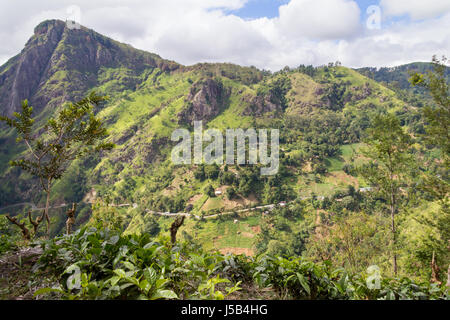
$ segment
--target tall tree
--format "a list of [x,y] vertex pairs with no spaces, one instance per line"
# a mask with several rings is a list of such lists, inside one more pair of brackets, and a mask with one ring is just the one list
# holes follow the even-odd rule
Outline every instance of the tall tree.
[[[437,147],[441,152],[441,164],[436,172],[425,174],[424,181],[424,190],[430,194],[441,203],[440,215],[437,219],[424,221],[423,222],[439,230],[438,242],[435,238],[433,243],[437,243],[437,250],[443,261],[447,263],[450,256],[450,206],[449,202],[450,182],[449,170],[450,160],[450,95],[449,84],[447,83],[448,61],[446,57],[439,59],[435,56],[432,57],[433,70],[425,74],[414,73],[409,81],[414,85],[426,88],[430,94],[434,103],[423,108],[423,114],[426,121],[426,133],[423,137],[429,145]],[[448,267],[448,277],[450,277],[450,264]]]
[[450,162],[450,101],[449,86],[446,78],[447,60],[444,56],[440,61],[436,56],[433,56],[433,70],[424,75],[416,73],[412,75],[410,82],[416,86],[421,86],[427,89],[433,99],[434,104],[424,107],[423,114],[426,121],[426,134],[423,136],[429,145],[438,147],[441,151],[443,165],[440,174],[427,177],[429,190],[428,191],[438,198],[445,202],[448,207],[448,194],[450,190],[449,179],[448,175]]
[[54,182],[61,178],[71,161],[87,154],[112,149],[115,145],[102,141],[108,134],[100,119],[94,115],[94,107],[105,101],[108,97],[100,96],[93,92],[89,95],[76,103],[67,103],[55,117],[51,117],[43,127],[43,133],[38,135],[33,127],[35,120],[32,116],[33,108],[28,105],[28,101],[24,100],[22,104],[22,111],[14,113],[14,118],[0,116],[0,121],[4,121],[11,127],[15,128],[18,134],[17,142],[23,141],[26,145],[28,152],[24,157],[11,162],[11,166],[19,167],[37,177],[46,196],[46,202],[42,217],[47,223],[47,235],[50,235],[50,223],[49,210],[51,191]]
[[398,271],[397,262],[397,246],[395,216],[399,209],[401,192],[401,186],[406,183],[409,169],[412,163],[411,155],[409,151],[412,143],[411,137],[403,130],[397,117],[391,114],[385,115],[378,115],[373,118],[371,127],[367,130],[366,147],[361,149],[362,154],[370,159],[370,163],[360,168],[361,174],[378,192],[387,203],[391,220],[391,224],[393,264],[394,273],[396,276]]
[[443,56],[440,61],[435,55],[432,59],[433,69],[426,74],[414,73],[409,81],[415,86],[422,86],[428,90],[434,102],[434,106],[427,106],[422,110],[427,121],[426,129],[427,133],[425,137],[428,141],[428,142],[441,148],[443,152],[443,156],[447,158],[447,162],[450,152],[450,142],[449,138],[450,134],[450,102],[449,87],[446,74],[447,68],[447,58]]

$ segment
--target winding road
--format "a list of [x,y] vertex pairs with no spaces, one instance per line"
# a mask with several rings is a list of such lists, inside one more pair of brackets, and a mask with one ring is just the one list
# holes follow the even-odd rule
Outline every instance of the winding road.
[[[217,217],[222,215],[226,215],[251,211],[267,209],[267,210],[272,211],[278,204],[270,204],[268,205],[260,206],[232,211],[209,215],[202,217],[205,219],[209,219]],[[153,211],[149,209],[145,209],[145,212],[157,215],[171,217],[183,216],[188,217],[193,217],[197,219],[201,219],[201,216],[183,212],[177,213],[163,212],[159,212]],[[44,210],[44,208],[39,208],[33,203],[28,202],[19,203],[10,205],[0,208],[0,213],[5,210],[11,208],[27,205],[31,207],[31,211],[37,211]],[[126,203],[121,204],[112,204],[109,206],[116,207],[125,207],[132,206],[133,208],[137,208],[139,204],[133,203],[134,204]],[[50,209],[55,209],[69,206],[65,203],[55,206],[51,206]],[[301,197],[300,200],[306,200],[312,197]],[[318,198],[323,198],[322,196],[318,196]],[[286,205],[290,202],[285,202]]]
[[[260,206],[232,211],[223,212],[223,213],[204,216],[205,219],[209,219],[217,217],[221,215],[227,215],[232,214],[236,212],[239,213],[251,211],[258,210],[266,209],[271,210],[277,205],[271,203],[270,205]],[[163,212],[159,212],[153,211],[149,209],[145,209],[145,213],[146,212],[156,215],[171,217],[183,216],[188,217],[193,217],[197,219],[201,219],[201,216],[183,212],[177,213]],[[31,211],[38,211],[46,209],[44,208],[39,208],[33,203],[28,202],[19,203],[10,205],[0,208],[0,212],[12,208],[20,206],[25,206],[27,205],[31,207]],[[134,209],[139,206],[136,204],[123,203],[125,204],[110,205],[113,207],[122,207],[133,206]],[[64,203],[56,206],[51,206],[50,209],[54,209],[59,208],[66,207],[69,205]]]
[[[46,209],[44,208],[38,208],[34,203],[26,202],[22,202],[24,203],[19,203],[10,205],[0,208],[0,211],[7,210],[7,209],[16,207],[21,206],[25,206],[27,205],[31,207],[31,211],[40,211]],[[65,207],[69,206],[68,205],[64,203],[56,206],[51,206],[48,208],[52,209],[55,209]]]

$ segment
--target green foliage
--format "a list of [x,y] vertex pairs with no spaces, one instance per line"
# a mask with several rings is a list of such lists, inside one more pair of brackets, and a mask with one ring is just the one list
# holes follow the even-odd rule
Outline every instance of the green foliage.
[[389,246],[389,220],[384,216],[380,214],[375,214],[369,215],[363,212],[351,213],[343,213],[339,215],[321,217],[321,228],[317,230],[307,241],[306,247],[306,256],[319,261],[331,261],[334,266],[343,266],[345,269],[354,273],[367,269],[371,264],[376,264],[386,272],[388,272],[391,265],[387,262],[389,257],[385,255],[385,248]]
[[286,96],[287,92],[291,89],[291,83],[289,78],[284,74],[278,76],[274,79],[259,86],[257,90],[257,96],[268,96],[271,102],[277,105],[280,105],[284,110],[287,106],[287,101]]
[[94,93],[74,104],[68,103],[56,116],[49,119],[43,128],[44,133],[38,136],[33,134],[33,125],[35,121],[32,117],[33,108],[29,106],[26,99],[22,104],[22,113],[14,113],[15,120],[1,115],[0,120],[16,130],[18,134],[18,142],[23,140],[28,148],[28,155],[19,159],[11,162],[11,166],[23,169],[39,179],[42,189],[47,195],[46,205],[43,216],[47,221],[47,233],[50,233],[50,221],[48,212],[51,189],[54,181],[60,179],[66,170],[70,162],[86,154],[112,149],[114,144],[100,141],[107,136],[107,131],[99,118],[94,115],[93,108],[105,101],[106,97],[99,96]]
[[17,248],[17,242],[19,241],[20,237],[16,231],[7,220],[6,218],[2,217],[0,217],[0,255],[1,255],[9,251],[11,251]]
[[450,188],[450,179],[449,175],[450,159],[450,141],[449,137],[450,127],[450,94],[448,80],[448,74],[447,59],[444,57],[440,60],[433,56],[433,72],[429,70],[426,75],[415,73],[410,80],[413,85],[426,88],[430,93],[433,99],[434,105],[430,106],[427,105],[423,110],[423,115],[426,120],[426,124],[425,128],[426,132],[423,136],[427,144],[440,148],[443,165],[437,168],[436,172],[432,172],[425,177],[425,183],[424,190],[443,202],[443,206],[447,208],[446,214],[448,214],[448,195]]
[[325,87],[322,98],[322,102],[326,105],[328,109],[336,111],[344,109],[345,101],[345,97],[344,95],[347,89],[345,84],[341,82],[333,82]]
[[226,191],[226,195],[229,200],[232,200],[236,195],[236,190],[232,187],[228,187]]
[[125,223],[124,217],[117,208],[108,205],[100,202],[97,202],[92,205],[92,211],[90,219],[87,224],[87,226],[103,229],[113,230],[119,232],[123,231]]
[[19,135],[18,142],[23,140],[27,145],[31,154],[31,159],[25,158],[11,162],[11,166],[17,166],[41,179],[44,190],[49,187],[45,184],[49,180],[59,179],[63,173],[66,167],[68,162],[90,152],[110,149],[114,146],[110,143],[99,142],[97,141],[107,136],[107,132],[99,119],[94,116],[93,111],[93,105],[97,105],[107,99],[93,93],[87,97],[74,104],[69,104],[61,110],[55,118],[51,118],[44,127],[45,133],[38,138],[32,135],[33,131],[32,127],[35,121],[32,117],[33,108],[29,106],[26,99],[22,104],[22,113],[14,113],[15,119],[2,116],[0,120],[6,122],[10,127],[14,127],[17,131]]
[[411,153],[411,137],[405,133],[399,122],[398,118],[391,114],[385,115],[377,115],[373,120],[371,128],[368,129],[368,137],[365,142],[369,147],[362,149],[362,153],[372,161],[359,171],[362,175],[372,186],[376,188],[381,196],[389,205],[389,212],[391,216],[393,262],[394,273],[397,274],[397,257],[395,215],[398,211],[401,198],[401,187],[407,184],[413,164]]
[[421,188],[424,191],[434,199],[438,200],[441,207],[438,214],[429,213],[431,217],[422,213],[418,221],[431,232],[425,236],[413,247],[408,250],[423,263],[425,259],[430,259],[431,252],[436,253],[438,264],[445,269],[447,266],[449,259],[448,243],[450,242],[450,209],[448,196],[450,191],[450,179],[449,175],[450,157],[450,142],[449,138],[450,114],[449,68],[446,65],[448,60],[444,57],[440,60],[434,56],[432,61],[433,71],[429,71],[426,75],[415,73],[410,80],[413,85],[422,87],[427,89],[433,98],[434,105],[430,106],[426,106],[423,110],[423,115],[426,120],[425,131],[427,132],[422,136],[427,144],[437,147],[440,151],[440,156],[439,161],[443,165],[429,166],[426,162],[423,166],[429,168],[423,176]]
[[[408,90],[415,94],[423,94],[424,91],[416,87],[408,80],[411,73],[418,73],[422,74],[427,72],[433,69],[432,63],[417,62],[395,67],[390,68],[386,67],[378,68],[362,68],[357,71],[364,75],[381,83],[389,85],[390,88],[397,89]],[[448,81],[450,78],[450,68],[447,69],[445,73]]]
[[214,180],[218,178],[220,171],[220,169],[217,164],[212,164],[214,165],[209,165],[205,166],[204,173],[205,171],[205,177],[208,179]]
[[371,128],[368,129],[368,137],[365,141],[368,147],[361,149],[363,155],[372,160],[370,164],[361,170],[362,175],[372,185],[378,187],[380,191],[387,201],[392,204],[392,198],[398,194],[400,186],[405,183],[404,179],[407,175],[412,166],[411,149],[412,142],[410,136],[405,133],[398,120],[399,119],[389,113],[388,115],[379,115],[374,118]]
[[280,142],[288,144],[291,149],[300,151],[296,156],[297,158],[295,163],[300,163],[303,161],[310,161],[321,162],[327,158],[340,156],[340,145],[351,143],[359,142],[364,132],[368,127],[370,122],[368,113],[359,113],[355,114],[351,113],[338,113],[334,111],[324,110],[307,116],[299,115],[289,115],[285,117],[284,123],[281,132]]
[[269,253],[288,257],[291,256],[298,256],[304,253],[306,242],[312,232],[311,217],[306,204],[302,201],[297,200],[282,207],[277,207],[263,216],[262,220],[259,224],[262,232],[258,234],[256,246],[258,253]]
[[[446,157],[445,148],[448,117],[442,104],[445,88],[441,79],[448,78],[448,68],[442,73],[418,78],[420,84],[433,89],[439,101],[433,103],[422,88],[408,89],[406,72],[410,70],[425,72],[430,68],[419,64],[413,68],[370,70],[378,83],[350,69],[333,64],[324,67],[300,66],[293,70],[287,68],[275,73],[228,64],[203,64],[182,68],[154,56],[108,41],[99,45],[101,56],[108,56],[110,46],[120,50],[122,56],[110,66],[88,71],[76,58],[70,63],[81,70],[56,70],[43,89],[47,94],[63,91],[78,96],[85,94],[89,86],[98,85],[94,90],[111,96],[109,102],[95,116],[111,134],[111,138],[119,147],[109,153],[93,153],[87,160],[70,161],[62,178],[57,181],[52,189],[52,202],[81,202],[90,190],[95,190],[98,198],[118,204],[138,204],[139,208],[103,206],[85,206],[78,214],[77,221],[81,226],[90,219],[89,226],[156,236],[168,228],[168,220],[148,212],[184,212],[188,201],[194,213],[200,216],[219,213],[218,218],[206,218],[180,231],[184,238],[200,243],[207,249],[241,248],[284,256],[307,256],[316,261],[328,260],[355,273],[361,272],[373,260],[385,270],[391,266],[388,260],[392,248],[388,242],[385,228],[375,228],[375,223],[388,223],[379,216],[391,200],[377,188],[380,179],[371,179],[355,169],[365,164],[371,177],[383,173],[383,163],[356,153],[353,147],[359,146],[366,129],[374,125],[371,121],[372,115],[382,112],[396,115],[403,133],[415,138],[414,155],[422,176],[410,175],[408,166],[394,175],[396,196],[395,207],[396,222],[399,229],[398,250],[400,274],[429,281],[431,256],[434,250],[440,269],[440,281],[448,265],[448,206],[434,212],[435,200],[445,200],[448,193],[448,168],[440,161]],[[212,92],[206,96],[219,101],[218,110],[210,110],[209,100],[200,110],[209,128],[280,128],[280,174],[274,177],[260,177],[259,166],[235,166],[222,170],[216,165],[200,165],[192,169],[170,165],[170,135],[174,128],[189,126],[180,115],[190,94],[194,94],[198,84],[205,83],[206,79],[214,79],[220,88],[227,88],[226,100]],[[17,168],[8,168],[7,163],[25,154],[22,145],[12,145],[17,130],[1,127],[0,132],[0,171],[2,176],[0,202],[3,206],[28,200],[42,207],[42,195],[29,187],[35,182]],[[54,107],[55,100],[34,117],[36,122],[30,124],[31,106],[15,119],[30,136],[48,143],[50,138],[44,127],[50,117],[56,121],[61,108]],[[237,207],[276,203],[295,199],[298,195],[309,198],[301,204],[293,203],[263,214],[254,210],[249,217],[257,222],[251,227],[232,223],[231,217],[244,221],[247,217],[239,212]],[[200,290],[199,296],[220,297],[224,283],[211,277]],[[278,112],[243,116],[254,100],[272,108],[274,103]],[[69,57],[77,51],[83,37],[77,36],[75,41],[59,46],[58,51]],[[237,259],[238,266],[229,268],[248,280],[250,265]],[[120,286],[145,279],[143,270],[117,281]],[[53,234],[59,233],[64,225],[64,215],[53,218]],[[236,201],[224,201],[222,196],[214,197],[213,189],[224,185],[228,187],[225,196]],[[83,86],[69,82],[80,75],[88,79]],[[413,230],[431,230],[428,236],[418,232],[404,232],[410,225]],[[376,187],[366,193],[356,191],[363,186]],[[13,244],[15,236],[6,236],[6,240]],[[152,298],[152,290],[142,293],[148,298]],[[229,210],[237,212],[232,215],[219,214]],[[381,127],[381,131],[390,132],[390,126]],[[160,290],[171,290],[170,284],[165,285]],[[120,267],[125,273],[133,270]],[[85,298],[90,292],[79,293]],[[346,189],[351,183],[356,189]]]
[[445,157],[447,157],[450,153],[450,141],[449,137],[450,119],[450,99],[447,70],[447,60],[444,56],[441,61],[434,56],[433,59],[433,66],[434,72],[430,71],[425,75],[416,73],[411,78],[411,83],[415,86],[421,86],[428,89],[435,103],[435,107],[427,106],[424,110],[424,115],[428,123],[427,128],[427,132],[428,142],[441,148]]
[[219,175],[219,180],[222,185],[231,185],[235,183],[236,179],[236,177],[234,173],[229,171],[221,171]]
[[207,196],[211,197],[215,197],[215,190],[212,185],[208,184],[204,189],[204,192]]
[[368,285],[368,274],[351,274],[340,268],[334,270],[329,262],[318,264],[299,258],[286,258],[267,256],[263,255],[252,262],[256,272],[253,276],[256,282],[261,286],[272,286],[278,290],[280,296],[285,298],[290,297],[297,299],[319,299],[362,300],[370,299],[379,300],[399,300],[444,299],[448,297],[446,289],[435,284],[423,283],[416,283],[407,278],[395,279],[383,277],[380,282],[380,288],[371,289]]
[[317,264],[301,258],[284,258],[267,255],[251,258],[240,256],[213,254],[207,254],[191,244],[179,243],[175,246],[170,245],[169,240],[164,238],[152,239],[147,235],[137,236],[124,236],[106,229],[84,228],[71,235],[58,238],[42,243],[44,251],[34,269],[50,271],[57,275],[60,287],[46,288],[36,291],[34,295],[56,294],[59,298],[74,299],[222,299],[231,294],[241,291],[240,285],[243,281],[249,285],[256,285],[262,288],[275,288],[280,298],[310,299],[443,299],[447,297],[446,289],[435,284],[416,283],[407,278],[395,279],[381,277],[379,288],[370,288],[367,274],[352,274],[340,269],[333,269],[329,262]]
[[316,74],[316,70],[313,65],[304,66],[306,65],[301,65],[295,69],[295,71],[306,74],[307,75],[311,77],[312,77]]
[[153,239],[147,234],[139,236],[133,235],[125,236],[107,229],[83,228],[72,235],[54,239],[43,243],[44,252],[41,256],[36,267],[42,270],[51,270],[59,275],[60,287],[56,289],[44,289],[36,292],[35,295],[55,292],[63,298],[72,299],[167,299],[223,299],[228,295],[238,290],[239,281],[230,287],[223,284],[230,283],[229,279],[222,277],[221,273],[222,263],[226,258],[217,254],[207,254],[188,244],[171,245],[169,239],[161,238],[157,240]]

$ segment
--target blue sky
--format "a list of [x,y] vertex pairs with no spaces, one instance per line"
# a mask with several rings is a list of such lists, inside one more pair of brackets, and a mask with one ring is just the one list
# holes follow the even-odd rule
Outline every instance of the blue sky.
[[[0,0],[0,65],[19,52],[33,34],[34,26],[46,19],[76,20],[85,26],[110,37],[140,49],[156,53],[163,57],[187,65],[203,62],[229,62],[248,66],[252,65],[262,69],[278,70],[286,66],[295,67],[301,64],[319,65],[337,61],[349,67],[376,66],[393,66],[416,61],[430,61],[433,54],[450,56],[450,0],[444,0],[150,0],[42,0],[38,1],[22,0]],[[365,13],[370,5],[378,5],[380,15]]]
[[[279,7],[288,3],[291,0],[249,0],[243,7],[238,9],[232,10],[228,10],[227,13],[233,14],[238,16],[244,19],[271,18],[278,17],[279,13]],[[364,22],[368,15],[366,11],[368,7],[373,5],[380,6],[380,0],[355,0],[361,10],[360,18],[362,23]],[[410,22],[410,17],[406,14],[402,14],[404,15],[384,17],[384,24],[381,26],[385,28],[393,23],[404,21]]]
[[280,5],[285,4],[289,2],[288,0],[251,0],[243,6],[245,7],[235,10],[230,10],[229,12],[238,16],[245,19],[252,19],[265,17],[269,18],[273,18],[278,16],[278,9]]
[[[281,5],[286,4],[290,1],[288,0],[249,0],[242,8],[235,10],[228,11],[242,18],[246,19],[263,18],[261,17],[273,18],[278,16],[278,9]],[[378,5],[380,0],[357,0],[358,5],[362,10],[362,20],[365,15],[365,9],[372,5]]]

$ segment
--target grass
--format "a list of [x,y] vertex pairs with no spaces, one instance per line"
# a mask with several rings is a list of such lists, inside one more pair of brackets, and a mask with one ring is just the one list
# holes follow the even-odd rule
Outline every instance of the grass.
[[358,156],[358,151],[363,144],[361,143],[357,143],[353,144],[340,146],[341,154],[339,157],[333,157],[325,159],[325,163],[329,173],[323,177],[322,177],[320,182],[314,182],[314,175],[309,175],[305,177],[299,177],[297,182],[293,188],[298,192],[300,196],[308,196],[312,193],[321,196],[330,196],[337,190],[344,190],[349,183],[357,187],[363,184],[360,178],[353,177],[345,173],[342,169],[345,164],[351,164],[358,165],[364,160]]
[[[203,246],[206,250],[210,250],[214,251],[226,248],[234,248],[253,249],[256,239],[256,232],[251,228],[260,225],[261,213],[253,213],[249,216],[243,216],[236,218],[232,216],[223,216],[222,220],[219,218],[208,219],[201,221],[191,218],[186,220],[184,225],[180,229],[179,233],[181,238],[184,239],[183,231],[193,237],[194,240]],[[234,223],[234,219],[238,219],[238,223]],[[170,219],[164,218],[162,220],[168,220]]]
[[302,103],[307,104],[313,104],[316,102],[317,96],[315,92],[319,88],[319,84],[315,82],[312,78],[307,75],[300,73],[293,73],[289,75],[291,82],[291,89],[287,95],[288,100],[291,101],[290,106],[286,109],[287,113],[295,113],[299,111],[299,107]]
[[223,83],[226,88],[231,88],[231,93],[229,99],[229,107],[222,111],[218,116],[208,123],[208,128],[215,128],[220,130],[224,130],[230,128],[247,128],[251,127],[252,123],[252,117],[248,116],[242,116],[242,112],[247,106],[248,102],[243,101],[242,97],[246,95],[254,95],[255,91],[248,87],[240,84],[234,81],[227,79],[223,79]]
[[120,99],[114,104],[104,109],[100,114],[101,118],[112,119],[116,120],[109,128],[111,135],[119,135],[134,125],[142,123],[146,119],[150,118],[146,126],[153,134],[158,133],[159,136],[169,136],[176,125],[176,114],[180,111],[183,106],[184,101],[183,97],[189,92],[190,84],[187,80],[188,76],[179,74],[170,76],[164,73],[157,76],[148,78],[146,82],[136,92],[130,93],[127,97]]
[[340,171],[341,171],[344,165],[344,159],[340,157],[331,157],[333,158],[329,158],[325,159],[325,164],[327,167],[329,172]]
[[342,171],[343,167],[346,163],[349,164],[353,164],[353,158],[358,157],[358,151],[362,145],[362,143],[356,143],[354,144],[344,145],[340,147],[341,155],[337,157],[332,157],[325,159],[325,164],[329,172]]
[[222,199],[219,197],[210,197],[204,204],[201,208],[201,210],[206,212],[207,211],[216,209],[220,209],[224,208],[224,205]]

